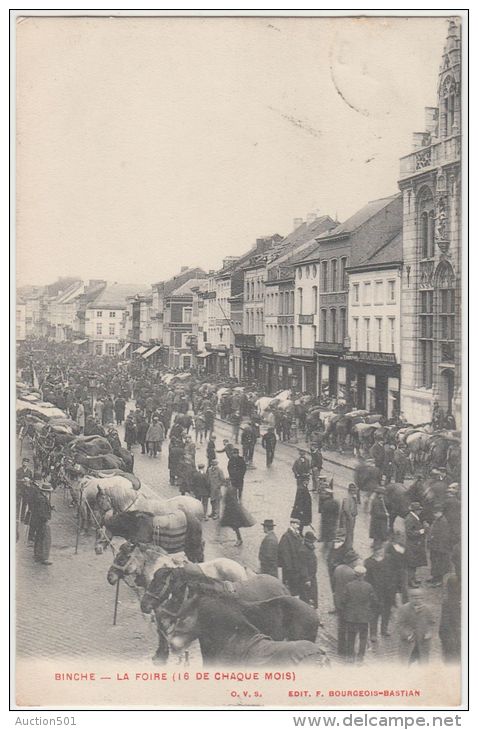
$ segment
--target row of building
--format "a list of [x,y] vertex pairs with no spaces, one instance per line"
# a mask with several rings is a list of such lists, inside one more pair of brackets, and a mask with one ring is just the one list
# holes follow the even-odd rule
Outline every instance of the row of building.
[[292,230],[286,237],[277,234],[259,237],[253,247],[241,256],[228,256],[218,270],[206,272],[199,268],[183,268],[174,278],[153,284],[149,289],[97,281],[87,282],[64,280],[33,293],[21,292],[16,316],[21,338],[32,333],[35,323],[57,339],[71,339],[99,354],[158,359],[170,367],[189,369],[261,383],[271,393],[286,387],[324,398],[345,398],[350,405],[391,416],[401,411],[413,423],[429,422],[435,400],[460,423],[461,281],[460,26],[451,21],[439,73],[437,106],[425,109],[425,131],[414,135],[413,152],[401,159],[397,193],[368,203],[342,223],[327,215],[310,214],[305,220],[295,218]]

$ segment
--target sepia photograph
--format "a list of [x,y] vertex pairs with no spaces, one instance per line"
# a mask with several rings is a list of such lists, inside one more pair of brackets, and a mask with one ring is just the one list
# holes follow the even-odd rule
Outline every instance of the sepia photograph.
[[467,11],[283,14],[65,13],[16,11],[12,23],[14,83],[14,341],[13,506],[13,702],[17,708],[167,708],[184,707],[457,708],[466,703],[467,631],[467,439],[467,221],[462,192],[467,186],[467,123]]

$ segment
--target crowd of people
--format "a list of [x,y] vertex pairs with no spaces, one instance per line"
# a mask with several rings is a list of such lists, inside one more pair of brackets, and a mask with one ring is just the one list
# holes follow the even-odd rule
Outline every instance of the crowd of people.
[[[390,473],[383,457],[384,445],[378,441],[369,462],[361,460],[343,498],[338,497],[333,478],[324,478],[321,440],[310,438],[306,447],[299,449],[289,478],[295,480],[296,490],[288,529],[278,538],[273,516],[265,515],[262,524],[264,535],[258,554],[260,572],[281,578],[290,593],[318,610],[321,587],[317,580],[319,558],[326,563],[337,626],[337,654],[346,661],[362,663],[369,642],[389,641],[392,631],[398,641],[398,658],[405,662],[427,662],[432,637],[438,633],[445,661],[456,661],[460,659],[461,613],[461,515],[460,484],[417,474],[411,483],[400,470],[400,459]],[[215,425],[224,409],[216,394],[217,385],[196,375],[176,382],[165,383],[164,370],[142,361],[123,362],[87,354],[74,356],[68,348],[48,343],[26,344],[19,357],[20,378],[41,394],[41,398],[65,412],[84,436],[101,435],[113,444],[123,438],[127,449],[157,460],[166,448],[169,482],[181,495],[192,495],[202,503],[204,520],[218,520],[219,526],[233,529],[238,549],[243,543],[243,531],[256,523],[244,504],[244,482],[255,465],[257,443],[262,447],[266,468],[273,466],[278,439],[284,439],[284,426],[268,425],[258,413],[242,407],[243,399],[227,415],[233,434],[218,446]],[[17,472],[17,520],[28,524],[28,540],[34,547],[34,560],[50,565],[51,494],[56,485],[51,476],[39,475],[36,462],[25,456]],[[368,518],[371,554],[362,558],[355,549],[355,530],[360,510]],[[442,589],[441,615],[437,628],[428,588]],[[319,531],[313,527],[315,508],[320,516]],[[226,469],[221,468],[217,454],[226,454]],[[197,458],[203,444],[206,457]]]

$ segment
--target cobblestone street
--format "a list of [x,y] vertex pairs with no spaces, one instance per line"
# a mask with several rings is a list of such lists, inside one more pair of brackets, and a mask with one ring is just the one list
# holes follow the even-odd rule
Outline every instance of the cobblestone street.
[[[99,556],[94,553],[94,536],[81,536],[78,551],[75,555],[76,525],[76,512],[65,500],[62,492],[52,495],[53,504],[51,566],[39,565],[32,560],[32,548],[26,544],[25,526],[20,526],[20,538],[17,544],[17,651],[20,656],[58,657],[63,656],[96,656],[149,661],[156,648],[156,630],[149,617],[142,614],[139,606],[140,592],[121,582],[117,626],[112,626],[115,591],[107,582],[106,574],[112,558],[111,550]],[[260,523],[267,517],[275,519],[278,537],[286,530],[295,493],[295,481],[291,468],[297,453],[295,446],[278,443],[274,464],[268,470],[265,465],[265,453],[258,443],[255,454],[255,467],[246,473],[243,502],[256,520],[255,526],[243,530],[244,545],[239,548],[234,546],[235,536],[231,529],[219,528],[217,522],[210,520],[203,524],[206,559],[222,555],[238,561],[254,570],[258,570],[257,556],[263,533]],[[166,498],[176,495],[178,490],[168,484],[167,446],[156,460],[141,454],[139,447],[134,447],[135,473],[159,496]],[[318,640],[333,657],[335,653],[336,619],[330,612],[333,605],[325,560],[319,543],[318,554],[319,613],[324,626],[320,631]],[[325,460],[323,474],[334,479],[335,496],[341,501],[354,474],[349,467]],[[362,511],[358,518],[354,547],[364,560],[370,553],[370,541],[368,537],[368,515]],[[393,636],[369,647],[366,657],[367,662],[395,655],[396,640]],[[427,601],[432,605],[438,620],[442,589],[427,589]],[[230,426],[220,421],[216,421],[217,447],[221,447],[223,437],[230,436]],[[316,499],[313,495],[314,528],[318,531],[319,521]],[[198,447],[196,462],[206,461],[204,445]],[[226,454],[218,454],[219,464],[225,471],[227,459]],[[193,647],[190,658],[192,662],[199,661],[198,649]],[[437,639],[432,650],[435,654],[439,648]],[[330,458],[346,460],[331,453]]]

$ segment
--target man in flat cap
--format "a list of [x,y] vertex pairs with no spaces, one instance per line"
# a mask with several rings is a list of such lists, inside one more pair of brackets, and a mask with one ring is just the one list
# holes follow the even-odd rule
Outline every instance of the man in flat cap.
[[[338,607],[345,622],[347,639],[346,654],[348,661],[362,663],[366,649],[369,625],[375,615],[377,607],[377,599],[374,589],[365,579],[366,569],[362,564],[356,564],[354,568],[354,578],[347,582],[341,595],[340,602]],[[360,643],[356,654],[356,639],[358,635]]]
[[51,543],[51,532],[49,523],[51,518],[51,511],[50,496],[53,489],[47,485],[39,485],[37,494],[33,503],[32,516],[32,520],[35,526],[34,551],[34,560],[45,565],[52,565],[49,559]]

